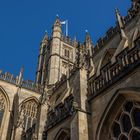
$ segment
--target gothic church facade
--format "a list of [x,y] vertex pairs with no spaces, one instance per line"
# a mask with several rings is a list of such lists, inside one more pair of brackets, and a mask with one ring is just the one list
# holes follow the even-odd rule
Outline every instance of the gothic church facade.
[[36,75],[36,81],[34,82],[28,80],[24,81],[23,78],[23,67],[21,70],[19,76],[15,77],[10,73],[0,71],[0,140],[140,140],[140,0],[132,0],[132,4],[127,16],[122,17],[118,10],[116,10],[116,26],[109,29],[104,37],[100,38],[95,46],[93,44],[90,36],[88,32],[86,34],[84,43],[79,42],[75,39],[73,40],[69,37],[63,35],[61,21],[58,16],[56,19],[52,29],[52,35],[49,37],[47,33],[45,35],[40,45],[40,49],[38,59],[38,65]]

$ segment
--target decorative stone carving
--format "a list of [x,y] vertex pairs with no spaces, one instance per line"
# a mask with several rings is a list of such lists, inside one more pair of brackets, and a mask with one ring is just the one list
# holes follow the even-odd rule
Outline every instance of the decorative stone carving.
[[89,57],[90,59],[89,53],[87,49],[86,47],[85,49],[85,46],[79,43],[76,51],[76,59],[75,66],[79,68],[83,68],[88,69],[89,67],[90,60]]

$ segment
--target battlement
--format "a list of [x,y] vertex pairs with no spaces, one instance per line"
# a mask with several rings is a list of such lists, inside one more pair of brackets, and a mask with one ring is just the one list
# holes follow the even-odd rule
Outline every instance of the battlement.
[[[97,42],[97,43],[94,48],[94,54],[98,53],[113,37],[117,35],[118,32],[119,34],[120,30],[118,24],[118,22],[116,22],[116,26],[114,27],[109,28],[109,31],[108,29],[104,37],[101,37]],[[137,16],[140,11],[140,7],[134,8],[132,5],[131,7],[128,11],[128,13],[124,18],[123,16],[123,20],[124,28],[126,28],[129,23]]]
[[[113,37],[120,33],[120,29],[118,25],[118,22],[115,23],[117,24],[113,27],[110,27],[106,32],[104,36],[98,39],[96,44],[94,48],[93,47],[94,51],[94,54],[98,53]],[[140,7],[133,7],[133,4],[130,9],[129,9],[127,13],[129,13],[124,17],[122,17],[123,22],[124,26],[125,29],[129,23],[137,16],[140,11]],[[66,43],[72,46],[74,46],[75,42],[75,40],[73,40],[68,36],[66,36],[62,35],[61,40]]]
[[62,41],[72,46],[76,46],[75,45],[76,40],[72,40],[69,36],[66,36],[62,35],[61,38]]
[[[0,72],[0,80],[7,82],[11,84],[16,85],[18,84],[18,76],[14,77],[14,75],[8,72],[6,72],[4,73],[1,69]],[[22,82],[22,87],[29,90],[33,91],[38,92],[38,89],[35,83],[34,82],[29,80],[26,80]]]

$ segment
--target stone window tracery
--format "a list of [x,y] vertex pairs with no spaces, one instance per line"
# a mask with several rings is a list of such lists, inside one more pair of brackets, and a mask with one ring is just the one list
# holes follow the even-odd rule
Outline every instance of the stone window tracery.
[[22,125],[22,126],[24,129],[24,131],[28,130],[30,128],[36,123],[37,111],[37,102],[35,100],[31,100],[27,102],[26,102],[21,105],[21,110],[20,108],[21,112],[20,119],[23,120]]
[[3,118],[5,110],[5,99],[2,93],[0,93],[0,128],[1,126],[1,125]]
[[121,110],[116,117],[112,125],[110,132],[109,139],[112,140],[140,140],[140,102],[128,101],[126,102],[125,102],[121,108]]

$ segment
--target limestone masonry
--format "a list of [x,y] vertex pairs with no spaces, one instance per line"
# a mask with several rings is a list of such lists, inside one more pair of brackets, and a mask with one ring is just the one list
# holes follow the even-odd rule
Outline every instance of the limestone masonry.
[[40,49],[38,59],[38,64],[35,82],[23,80],[23,69],[22,67],[19,76],[15,77],[10,73],[0,71],[0,140],[140,140],[140,0],[132,0],[132,5],[125,17],[121,16],[118,9],[116,9],[116,17],[117,21],[115,27],[111,27],[106,33],[106,35],[98,40],[96,45],[93,45],[91,38],[88,32],[86,32],[84,44],[75,39],[73,40],[69,37],[62,34],[61,20],[57,16],[52,29],[52,35],[50,36],[46,33],[40,45]]

